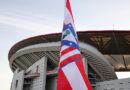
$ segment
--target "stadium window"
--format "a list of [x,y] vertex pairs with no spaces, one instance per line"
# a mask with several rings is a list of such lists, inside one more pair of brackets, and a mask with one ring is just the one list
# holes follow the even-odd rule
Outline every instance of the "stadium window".
[[39,67],[38,65],[36,68],[36,73],[38,73]]
[[122,84],[124,83],[119,83]]
[[111,88],[111,90],[116,90],[113,88]]
[[17,88],[18,84],[18,80],[16,80],[15,88]]

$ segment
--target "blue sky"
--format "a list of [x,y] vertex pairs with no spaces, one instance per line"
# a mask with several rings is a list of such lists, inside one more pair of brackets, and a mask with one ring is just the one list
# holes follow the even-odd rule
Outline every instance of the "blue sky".
[[[64,0],[0,0],[0,43],[1,41],[0,48],[0,61],[3,63],[0,63],[0,72],[1,70],[0,79],[0,90],[9,90],[12,78],[12,73],[9,67],[8,58],[7,59],[9,50],[13,45],[19,41],[32,36],[44,34],[60,32],[62,31],[62,27],[64,15]],[[130,30],[130,0],[70,0],[72,8],[74,19],[75,21],[76,31],[95,30],[111,30],[113,29],[118,30]],[[126,74],[121,74],[120,72],[120,78],[126,77],[130,76],[130,75]]]

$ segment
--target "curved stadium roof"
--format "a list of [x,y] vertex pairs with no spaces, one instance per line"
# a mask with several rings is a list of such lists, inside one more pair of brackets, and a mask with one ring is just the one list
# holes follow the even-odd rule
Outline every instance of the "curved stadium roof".
[[[80,42],[83,42],[91,45],[97,48],[107,59],[110,63],[111,65],[115,70],[116,71],[130,71],[130,31],[119,30],[114,31],[112,30],[109,30],[105,31],[82,31],[78,32],[78,38]],[[50,34],[37,36],[29,38],[19,42],[12,47],[9,52],[9,61],[11,57],[11,56],[19,50],[23,48],[28,46],[42,43],[55,42],[60,41],[61,39],[61,33],[53,33],[55,34]]]

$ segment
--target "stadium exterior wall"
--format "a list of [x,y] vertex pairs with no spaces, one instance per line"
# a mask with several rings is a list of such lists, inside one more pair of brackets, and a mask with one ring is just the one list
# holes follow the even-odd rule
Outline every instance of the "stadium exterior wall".
[[[55,34],[43,35],[34,37],[21,41],[12,47],[9,53],[9,61],[10,67],[14,74],[11,87],[11,90],[56,90],[57,78],[57,73],[59,61],[59,57],[60,43],[59,41],[61,36],[59,35],[62,33],[59,33]],[[124,37],[123,40],[129,40],[128,38],[129,34],[130,36],[129,31],[114,31],[111,30],[107,31],[94,31],[92,34],[92,31],[79,32],[80,40],[79,44],[81,49],[81,53],[82,53],[85,70],[89,80],[94,89],[95,90],[130,90],[130,86],[129,85],[130,81],[129,77],[128,79],[124,79],[118,80],[114,70],[116,68],[111,66],[113,65],[104,56],[98,49],[100,49],[101,48],[96,48],[86,42],[87,39],[85,37],[89,35],[91,36],[88,38],[92,38],[94,39],[93,35],[97,35],[97,39],[99,37],[103,37],[105,41],[107,39],[105,37],[110,38],[111,38],[110,41],[117,39],[121,39],[117,36],[121,36],[120,35]],[[127,47],[128,48],[129,43],[125,43],[125,48],[123,50]],[[125,49],[127,50],[127,54],[129,55],[129,50]],[[100,42],[96,42],[97,45]],[[91,44],[94,43],[93,41]],[[119,54],[118,52],[115,53]],[[119,43],[119,44],[123,45],[120,43]],[[123,33],[125,34],[120,34]]]
[[[14,72],[19,71],[18,73],[14,73],[14,77],[13,79],[12,86],[15,86],[15,87],[16,88],[12,87],[12,90],[17,90],[16,83],[18,79],[18,86],[22,86],[23,90],[28,90],[28,88],[31,90],[46,90],[44,89],[49,90],[56,90],[57,72],[58,66],[51,68],[49,66],[54,64],[58,64],[58,58],[56,54],[56,52],[59,52],[60,42],[53,42],[49,43],[43,43],[29,46],[21,49],[11,56],[10,61],[10,66],[12,69],[13,65],[17,65],[17,67]],[[103,81],[107,80],[116,79],[116,76],[114,71],[107,60],[105,58],[97,49],[88,44],[86,44],[81,42],[79,43],[81,50],[82,54],[84,59],[85,71],[90,71],[85,73],[88,75],[88,76],[92,86],[93,86],[93,89],[96,85],[96,82]],[[24,75],[23,80],[23,82],[19,82],[19,77],[15,77],[18,76],[21,72],[21,71],[25,72],[21,75]],[[32,58],[33,57],[37,55],[35,52],[38,52],[38,55],[43,54],[41,53],[45,52],[40,59]],[[29,64],[31,65],[26,68],[24,68],[24,64]],[[26,55],[32,54],[33,53],[34,55],[31,57]],[[46,59],[41,60],[44,56]],[[36,59],[35,63],[34,61],[33,63],[33,59]],[[22,60],[21,61],[21,56],[24,59]],[[54,57],[54,58],[52,57],[53,55]],[[49,87],[52,86],[54,87]],[[24,56],[25,54],[26,56]],[[28,60],[27,58],[28,57]],[[102,68],[103,67],[105,68]],[[29,77],[26,77],[27,76]]]

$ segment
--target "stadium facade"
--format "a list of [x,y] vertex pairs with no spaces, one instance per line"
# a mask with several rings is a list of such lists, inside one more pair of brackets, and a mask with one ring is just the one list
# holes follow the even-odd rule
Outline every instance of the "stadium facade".
[[[114,72],[118,71],[116,72],[130,71],[130,31],[119,31],[107,30],[105,31],[82,31],[78,32],[79,45],[82,53],[85,70],[85,71],[92,86],[94,90],[130,90],[130,79],[128,78],[119,80]],[[56,34],[51,34],[32,37],[19,42],[12,47],[9,52],[8,59],[9,57],[9,63],[10,67],[14,74],[12,81],[11,88],[11,90],[56,90],[57,78],[57,73],[59,61],[60,42],[61,40],[61,33],[54,33]],[[78,82],[77,80],[74,81]]]

